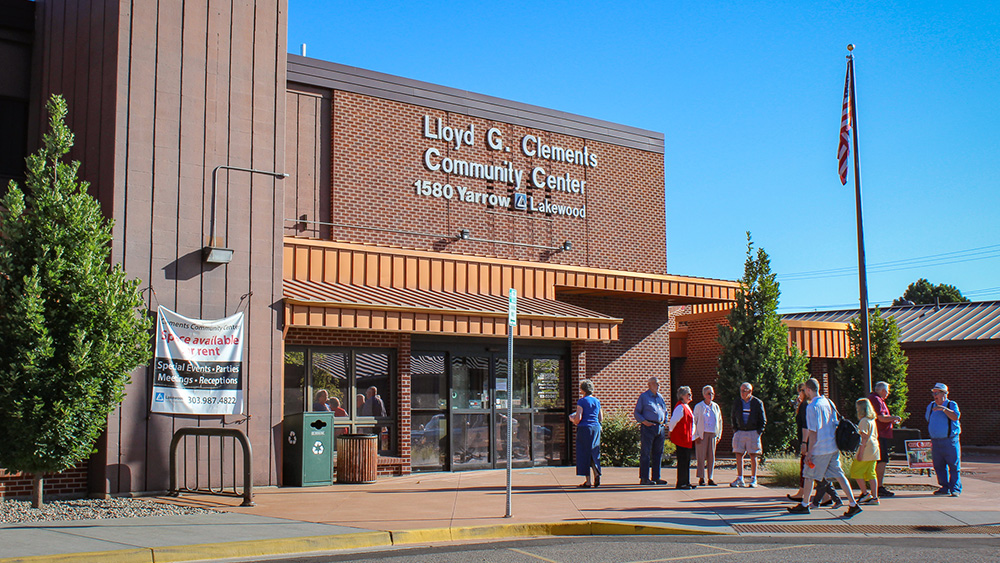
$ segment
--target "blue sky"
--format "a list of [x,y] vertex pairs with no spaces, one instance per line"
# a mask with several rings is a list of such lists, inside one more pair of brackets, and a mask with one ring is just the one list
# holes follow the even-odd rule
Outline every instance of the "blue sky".
[[836,159],[848,42],[855,45],[863,204],[870,302],[887,304],[918,278],[955,285],[974,300],[1000,299],[1000,3],[993,2],[615,2],[354,2],[289,0],[289,51],[297,53],[305,42],[308,56],[665,133],[668,273],[735,280],[743,274],[746,230],[769,254],[782,288],[781,312],[858,306],[856,228],[853,177],[844,188],[838,180]]

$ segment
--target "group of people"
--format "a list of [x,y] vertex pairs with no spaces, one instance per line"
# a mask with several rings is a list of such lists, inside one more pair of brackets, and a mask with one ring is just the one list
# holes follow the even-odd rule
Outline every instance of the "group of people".
[[[833,403],[821,394],[819,380],[812,378],[799,385],[796,418],[800,439],[800,489],[787,497],[797,503],[787,509],[796,514],[809,513],[811,507],[832,505],[835,509],[844,504],[832,484],[836,480],[847,499],[848,508],[843,516],[850,518],[862,511],[861,504],[880,504],[880,499],[895,496],[883,484],[891,447],[893,427],[903,419],[891,414],[885,401],[890,393],[889,383],[879,381],[870,395],[855,402],[860,446],[854,454],[849,477],[857,482],[860,493],[857,499],[841,466],[836,431],[841,417]],[[640,454],[639,481],[641,485],[666,485],[660,474],[665,438],[676,446],[677,474],[675,488],[689,490],[703,485],[714,486],[715,450],[723,429],[721,408],[714,402],[715,390],[710,384],[702,388],[703,399],[691,409],[692,391],[687,385],[677,389],[677,404],[670,413],[659,388],[658,377],[649,377],[647,390],[638,397],[633,414],[640,428]],[[932,446],[932,459],[940,487],[934,495],[960,496],[961,491],[960,466],[960,413],[957,403],[948,399],[948,386],[939,382],[932,390],[934,399],[927,407],[925,414]],[[740,398],[732,404],[731,421],[734,429],[732,447],[736,457],[737,475],[730,487],[757,487],[758,456],[763,452],[761,440],[767,421],[763,402],[753,395],[753,386],[745,381],[740,388]],[[570,419],[577,427],[577,474],[586,478],[581,488],[600,487],[600,447],[602,411],[591,381],[585,380],[580,383],[581,397]],[[690,483],[690,463],[694,456],[698,485]],[[750,457],[750,476],[744,477],[745,457]]]
[[[371,386],[362,394],[356,394],[356,412],[358,416],[387,417],[386,410],[384,403],[375,386]],[[312,410],[320,412],[333,412],[335,417],[349,417],[348,412],[343,407],[339,398],[330,396],[326,389],[321,389],[316,392]]]

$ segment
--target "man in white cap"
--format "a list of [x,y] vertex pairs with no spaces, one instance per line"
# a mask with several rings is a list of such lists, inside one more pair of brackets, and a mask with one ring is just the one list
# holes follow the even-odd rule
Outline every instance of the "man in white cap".
[[942,495],[959,496],[962,490],[960,475],[960,444],[959,437],[961,432],[960,419],[961,415],[957,403],[948,399],[948,386],[938,382],[932,389],[934,399],[927,407],[925,417],[928,422],[928,432],[931,439],[933,464],[940,488],[933,494]]

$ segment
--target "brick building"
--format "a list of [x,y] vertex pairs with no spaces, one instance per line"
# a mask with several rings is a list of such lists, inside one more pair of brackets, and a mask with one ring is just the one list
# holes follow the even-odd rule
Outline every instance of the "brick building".
[[[1000,416],[991,401],[1000,394],[1000,301],[932,305],[889,307],[882,310],[883,315],[894,317],[900,330],[900,345],[908,361],[907,380],[909,391],[907,410],[910,414],[903,426],[920,430],[926,436],[925,408],[932,400],[930,389],[939,381],[950,387],[950,398],[958,403],[962,412],[962,443],[966,446],[1000,446],[1000,438],[995,430],[1000,427]],[[687,385],[695,388],[715,382],[718,357],[721,350],[716,340],[718,325],[725,322],[725,308],[685,308],[674,311],[676,329],[671,332],[672,381],[674,386]],[[839,393],[833,376],[835,367],[849,353],[848,322],[858,314],[855,310],[787,314],[782,317],[789,330],[789,341],[809,357],[810,374],[820,380],[824,389],[836,399]],[[730,443],[724,438],[720,447],[726,448]],[[873,385],[879,376],[873,373]]]
[[[161,305],[193,319],[218,319],[242,310],[246,320],[242,412],[230,416],[152,413],[152,365],[138,369],[87,466],[64,475],[69,493],[115,494],[166,490],[170,439],[181,428],[239,428],[249,437],[255,457],[251,475],[255,485],[282,485],[286,418],[314,408],[313,399],[321,388],[342,405],[336,431],[376,433],[382,472],[502,467],[506,402],[514,406],[515,465],[570,464],[572,430],[567,422],[581,378],[593,379],[606,408],[630,408],[649,374],[670,378],[670,306],[731,302],[735,282],[668,275],[666,245],[663,134],[286,53],[286,3],[282,0],[221,0],[199,5],[165,0],[41,0],[3,3],[0,26],[5,123],[26,123],[2,162],[17,162],[39,145],[45,99],[55,92],[67,97],[76,144],[72,154],[114,225],[113,259],[143,283],[151,312]],[[507,294],[517,289],[514,364],[506,363]],[[6,475],[0,494],[22,494],[25,477]],[[204,246],[232,250],[229,262],[205,261]],[[0,171],[17,178],[16,166]]]

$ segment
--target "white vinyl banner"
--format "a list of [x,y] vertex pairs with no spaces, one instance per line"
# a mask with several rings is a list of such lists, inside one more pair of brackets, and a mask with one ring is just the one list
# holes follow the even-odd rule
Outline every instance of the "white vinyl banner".
[[160,413],[204,415],[242,414],[244,401],[242,379],[243,333],[244,323],[243,312],[218,320],[189,319],[161,306],[158,310],[152,393],[152,412]]

